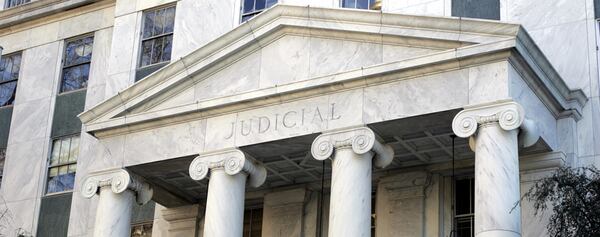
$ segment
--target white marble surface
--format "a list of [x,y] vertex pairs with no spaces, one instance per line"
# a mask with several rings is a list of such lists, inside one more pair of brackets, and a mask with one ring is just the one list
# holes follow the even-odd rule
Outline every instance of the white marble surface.
[[206,1],[184,0],[177,1],[172,54],[172,59],[176,59],[184,56],[195,50],[224,33],[230,30],[238,24],[234,21],[234,16],[237,12],[234,7],[236,1],[204,0]]
[[383,0],[382,9],[383,11],[403,14],[426,15],[447,16],[451,16],[446,13],[446,5],[450,4],[450,0],[416,0],[418,1],[410,0]]
[[15,103],[16,104],[42,99],[49,99],[49,97],[56,95],[55,88],[58,83],[57,72],[60,62],[59,55],[61,55],[61,42],[55,42],[48,44],[26,50],[22,54],[22,64],[18,82],[17,93]]
[[232,175],[227,174],[223,169],[212,169],[211,171],[207,197],[204,230],[203,229],[204,236],[235,237],[242,236],[243,231],[244,203],[246,179],[247,175],[243,173]]
[[360,155],[355,153],[351,148],[337,149],[332,162],[332,176],[328,236],[346,236],[350,237],[357,236],[370,236],[371,228],[371,199],[372,153],[368,153]]
[[134,192],[130,190],[126,190],[121,193],[114,193],[109,185],[106,187],[102,187],[99,192],[99,201],[96,216],[93,235],[95,237],[106,237],[110,236],[117,237],[126,237],[130,236],[131,230],[131,214],[134,198]]
[[[309,79],[309,55],[312,55],[311,37],[290,35],[289,36],[285,36],[266,46],[261,50],[261,64],[263,65],[260,70],[260,87],[265,88],[297,81]],[[320,67],[324,67],[321,63]],[[315,66],[311,64],[310,66]]]
[[303,225],[311,225],[312,223],[303,222],[304,214],[305,200],[307,196],[307,192],[304,188],[295,189],[268,193],[264,195],[262,236],[286,236],[291,237],[312,236],[310,232],[307,233],[302,231]]
[[510,66],[508,62],[498,62],[469,68],[469,104],[477,104],[505,99],[510,97],[509,88],[509,80],[508,71]]

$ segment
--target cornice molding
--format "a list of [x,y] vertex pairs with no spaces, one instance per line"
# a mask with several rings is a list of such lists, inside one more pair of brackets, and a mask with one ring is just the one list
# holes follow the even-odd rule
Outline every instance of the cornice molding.
[[38,0],[15,7],[1,10],[0,13],[0,29],[21,23],[34,20],[63,11],[66,11],[78,7],[102,1],[103,0]]
[[195,158],[190,165],[189,170],[190,177],[195,180],[201,180],[207,177],[210,171],[216,169],[222,169],[229,175],[235,175],[241,173],[249,175],[248,182],[251,187],[259,187],[265,182],[267,174],[266,168],[258,163],[253,159],[239,149],[228,149],[202,154]]
[[313,142],[311,148],[311,153],[314,158],[318,160],[324,160],[332,157],[335,149],[351,149],[357,154],[363,154],[373,151],[375,155],[373,162],[374,165],[379,168],[383,168],[390,164],[393,160],[394,152],[391,146],[383,144],[377,140],[377,138],[372,130],[366,127],[359,127],[357,128],[353,128],[328,132],[326,132],[318,136]]
[[110,187],[111,191],[117,194],[122,193],[126,190],[132,190],[136,195],[136,202],[141,205],[147,203],[152,197],[153,191],[149,184],[130,175],[129,172],[123,169],[116,169],[114,170],[110,170],[89,174],[84,180],[80,191],[82,196],[86,198],[91,198],[99,192],[100,188],[105,187]]

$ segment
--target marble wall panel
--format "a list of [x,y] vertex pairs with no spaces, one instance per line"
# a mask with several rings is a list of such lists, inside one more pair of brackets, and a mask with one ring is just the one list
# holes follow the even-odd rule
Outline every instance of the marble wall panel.
[[590,99],[589,103],[591,104],[593,124],[593,136],[594,144],[593,142],[594,151],[594,155],[600,155],[600,97],[594,97]]
[[557,120],[557,146],[558,144],[557,150],[564,152],[566,154],[572,154],[577,153],[577,123],[574,118],[565,118]]
[[46,154],[48,147],[48,142],[44,137],[37,139],[31,139],[27,141],[18,143],[12,143],[8,145],[7,152],[7,158],[5,162],[1,193],[4,201],[9,202],[26,200],[38,197],[45,185],[41,180],[45,177],[46,159]]
[[15,144],[48,137],[49,135],[47,130],[51,114],[51,98],[37,100],[19,103],[14,106],[12,120],[11,127],[9,137],[8,144]]
[[473,105],[482,103],[491,102],[507,98],[509,97],[508,78],[508,62],[499,62],[495,63],[469,68],[469,104]]
[[402,14],[421,15],[444,16],[446,12],[446,4],[450,4],[450,0],[387,0],[383,0],[382,10],[385,12],[398,13]]
[[76,178],[76,183],[85,177],[87,172],[104,170],[114,168],[119,168],[123,167],[123,163],[125,150],[124,146],[125,142],[125,136],[118,136],[103,138],[101,141],[94,137],[82,133],[80,148],[80,157],[85,157],[84,160],[78,161],[78,174]]
[[[61,55],[61,43],[59,42],[52,43],[29,49],[23,52],[21,69],[18,84],[15,104],[23,103],[41,99],[47,99],[56,94],[56,87],[58,79],[56,74],[60,63],[59,55]],[[48,116],[47,114],[43,116]]]
[[302,231],[303,225],[304,204],[306,195],[306,189],[295,189],[278,192],[275,192],[266,194],[264,198],[262,236],[267,237],[297,237],[304,236]]
[[241,59],[230,66],[219,71],[195,85],[195,99],[200,100],[222,96],[231,95],[238,93],[255,89],[258,89],[261,63],[261,52],[257,51]]
[[[134,52],[136,52],[135,48],[139,47],[139,42],[136,41],[136,32],[139,32],[138,28],[141,24],[138,22],[141,18],[136,12],[114,18],[113,37],[112,43],[111,54],[109,60],[109,74],[111,75],[119,73],[128,72],[135,68],[136,58]],[[113,80],[110,78],[106,80]]]
[[63,39],[72,37],[92,32],[96,30],[102,29],[113,26],[114,16],[114,7],[104,9],[83,14],[68,18],[64,20],[60,21],[60,25],[58,31],[58,38]]
[[127,134],[125,140],[124,165],[128,166],[179,157],[194,155],[200,153],[204,150],[205,130],[206,120],[194,121],[145,131]]
[[513,22],[518,22],[524,25],[526,29],[530,31],[559,25],[569,22],[579,21],[585,19],[586,15],[586,0],[508,0],[507,3],[508,15],[506,20]]
[[508,72],[510,83],[510,95],[514,101],[520,104],[525,109],[525,117],[535,122],[539,129],[541,138],[549,145],[551,149],[556,149],[558,144],[557,139],[557,130],[556,119],[547,108],[521,78],[517,71],[511,66],[508,67]]
[[413,47],[398,45],[392,45],[384,44],[383,47],[383,59],[382,57],[383,62],[390,62],[403,60],[419,56],[426,55],[432,53],[438,52],[441,50],[437,49],[425,48]]
[[[262,66],[260,72],[260,81],[259,83],[261,88],[266,88],[278,85],[286,84],[292,82],[308,79],[309,67],[310,37],[289,35],[281,38],[263,48],[261,54],[261,60]],[[325,65],[320,65],[321,67],[325,67]]]
[[[551,212],[546,211],[539,213],[536,217],[535,210],[532,203],[524,199],[521,203],[521,213],[522,237],[529,237],[548,236],[546,225],[548,224]],[[532,187],[534,183],[535,177],[543,177],[553,172],[549,170],[544,171],[537,171],[521,172],[521,182],[520,189],[522,194],[528,191]]]
[[577,122],[577,136],[578,138],[577,143],[578,147],[577,149],[578,153],[578,157],[583,157],[590,156],[594,155],[594,131],[593,127],[595,122],[592,113],[593,115],[592,107],[592,103],[588,102],[583,108],[582,113],[582,119]]
[[186,55],[199,48],[203,45],[213,40],[237,26],[237,22],[235,22],[235,14],[240,14],[235,7],[235,1],[207,0],[202,1],[190,0],[179,0],[177,4],[174,32],[172,59],[177,59]]
[[588,53],[589,52],[587,35],[588,33],[586,21],[577,21],[554,26],[533,30],[528,30],[531,36],[542,51],[562,77],[570,88],[575,89],[583,89],[587,96],[591,95],[590,81],[590,77]]
[[126,71],[121,73],[111,74],[106,77],[105,84],[105,93],[104,97],[109,98],[115,95],[129,86],[133,83],[135,74],[135,71]]
[[29,38],[27,47],[34,47],[53,42],[60,39],[59,36],[59,31],[61,22],[54,22],[47,24],[36,27],[28,30],[30,32],[28,35]]
[[364,89],[364,115],[363,122],[370,123],[408,117],[423,114],[460,108],[468,104],[468,92],[469,70],[466,69],[408,79],[391,83],[369,87]]
[[36,230],[37,210],[39,209],[38,204],[40,200],[38,199],[29,199],[27,200],[18,201],[12,202],[5,202],[0,205],[0,210],[4,212],[6,210],[5,216],[0,221],[0,235],[7,236],[17,236],[17,234],[22,233],[23,234],[34,235]]
[[105,99],[106,99],[105,94],[106,79],[108,78],[108,60],[110,53],[112,38],[112,28],[107,28],[96,32],[95,31],[94,38],[93,53],[89,76],[88,83],[88,87],[86,97],[86,103],[85,108],[88,109],[92,107]]
[[383,48],[382,44],[369,42],[331,39],[319,38],[314,37],[310,39],[310,49],[309,78],[341,72],[382,63],[383,62],[382,53]]

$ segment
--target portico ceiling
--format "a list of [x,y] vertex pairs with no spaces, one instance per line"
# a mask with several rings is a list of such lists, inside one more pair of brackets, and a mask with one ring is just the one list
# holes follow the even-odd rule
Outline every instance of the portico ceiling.
[[[394,159],[391,165],[383,169],[374,169],[374,178],[380,175],[394,173],[411,167],[432,165],[437,163],[448,162],[452,160],[452,141],[451,120],[458,111],[453,110],[441,113],[419,116],[398,120],[375,124],[368,126],[387,144],[391,145],[395,151]],[[306,185],[316,189],[320,188],[321,179],[324,178],[326,188],[331,177],[329,160],[325,165],[311,156],[310,149],[312,143],[317,134],[309,135],[248,146],[239,148],[263,164],[268,171],[267,180],[264,185],[258,188],[249,188],[250,196],[254,193],[259,193],[263,190],[296,185]],[[128,169],[139,175],[159,189],[168,191],[172,196],[163,193],[153,198],[164,206],[178,206],[198,203],[205,199],[209,180],[197,181],[190,178],[188,170],[190,164],[194,157],[185,157],[129,167]],[[455,157],[456,161],[473,159],[474,153],[469,149],[467,139],[455,138]],[[521,155],[548,151],[548,147],[542,142],[533,147],[519,150]],[[323,168],[325,172],[323,177]]]

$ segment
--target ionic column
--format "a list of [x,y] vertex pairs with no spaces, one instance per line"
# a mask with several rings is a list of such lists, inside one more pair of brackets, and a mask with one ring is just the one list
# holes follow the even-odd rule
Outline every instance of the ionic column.
[[152,195],[152,189],[148,184],[134,178],[125,170],[121,169],[107,171],[91,174],[84,180],[81,190],[81,194],[86,198],[90,198],[99,193],[99,200],[97,208],[96,217],[94,228],[94,237],[126,237],[130,236],[131,226],[131,210],[134,199],[138,204],[143,205],[151,199]]
[[534,124],[529,121],[525,121],[523,108],[515,102],[503,102],[468,108],[455,115],[452,126],[454,132],[458,137],[469,138],[470,147],[475,153],[475,237],[517,237],[521,236],[520,206],[514,206],[520,199],[519,165],[518,158],[519,136],[523,146],[533,145],[539,138]]
[[371,217],[372,165],[379,167],[384,167],[390,164],[393,158],[393,150],[390,146],[384,145],[377,141],[373,131],[365,127],[361,127],[321,134],[316,138],[311,147],[311,153],[316,160],[324,160],[332,157],[332,175],[330,209],[328,236],[342,236],[346,237],[359,236],[371,236]]
[[266,178],[266,169],[247,156],[242,151],[235,149],[231,149],[207,154],[200,155],[194,159],[189,168],[190,176],[195,180],[201,180],[205,178],[210,174],[203,236],[220,237],[240,237],[243,233],[243,221],[245,189],[247,179],[251,187],[258,187],[263,184]]

